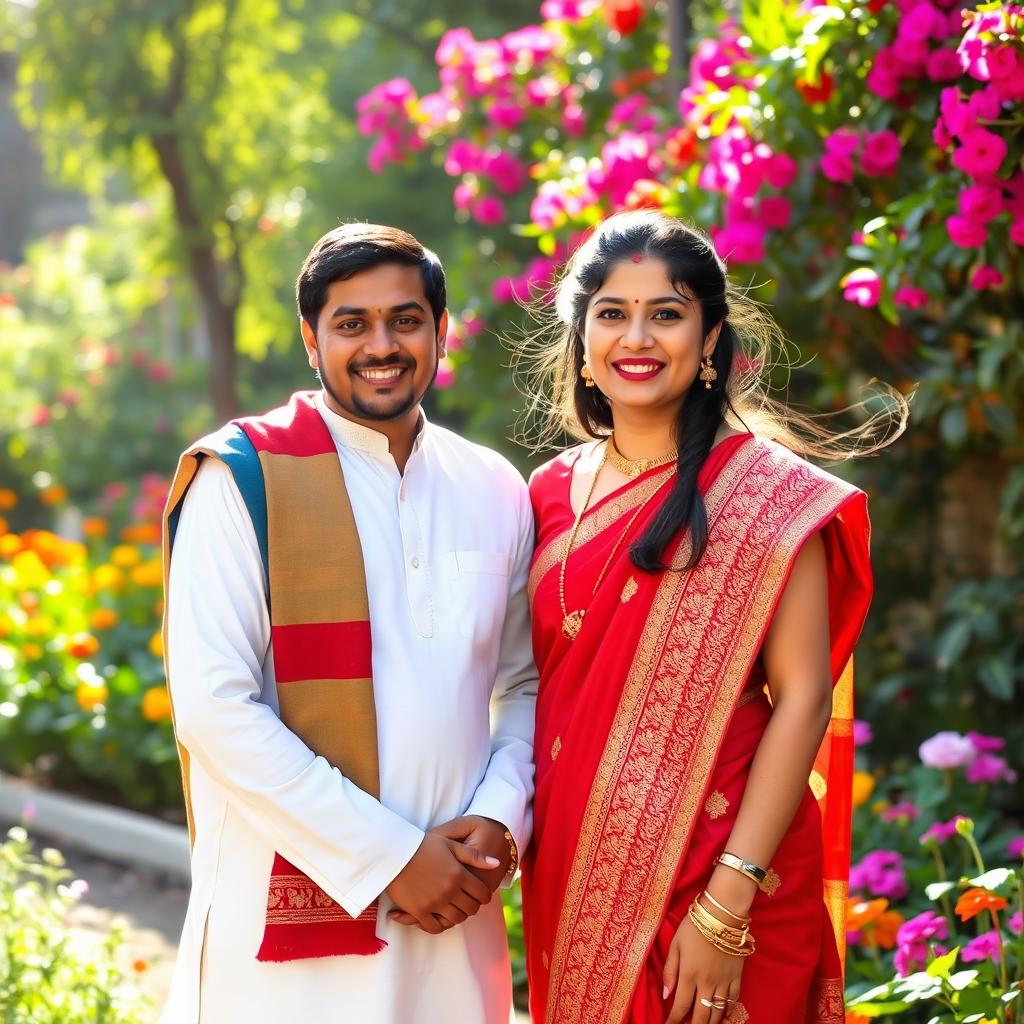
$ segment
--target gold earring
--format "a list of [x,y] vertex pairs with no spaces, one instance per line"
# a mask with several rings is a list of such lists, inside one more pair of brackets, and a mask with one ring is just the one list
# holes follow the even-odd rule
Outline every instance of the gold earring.
[[717,380],[718,374],[714,367],[712,366],[710,357],[706,357],[702,362],[699,377],[705,384],[705,389],[710,390],[713,382]]
[[580,370],[580,375],[584,381],[587,388],[592,388],[596,386],[589,368],[585,363]]

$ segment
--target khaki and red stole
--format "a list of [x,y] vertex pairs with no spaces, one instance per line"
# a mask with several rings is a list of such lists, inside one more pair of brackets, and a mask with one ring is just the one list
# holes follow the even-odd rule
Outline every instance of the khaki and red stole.
[[[204,456],[222,459],[232,472],[253,522],[267,574],[273,653],[281,721],[352,782],[375,797],[379,796],[377,730],[371,671],[371,632],[361,547],[337,451],[311,393],[297,393],[288,404],[261,417],[243,418],[202,440],[183,454],[168,498],[164,535],[165,587],[167,582],[174,535],[184,496]],[[387,945],[375,935],[377,902],[355,919],[286,858],[275,853],[268,893],[265,931],[257,960],[282,961],[346,954],[373,954]],[[190,831],[194,835],[190,800],[188,752],[179,744]]]
[[[550,1024],[623,1022],[686,855],[727,729],[799,550],[809,534],[836,520],[827,548],[834,715],[811,779],[826,829],[823,891],[842,950],[849,844],[852,744],[850,657],[864,620],[871,583],[867,552],[868,524],[863,493],[771,443],[749,438],[701,480],[709,522],[709,544],[699,564],[687,572],[643,573],[633,567],[623,544],[586,612],[583,629],[571,644],[561,638],[557,579],[568,527],[547,536],[536,552],[530,579],[536,657],[541,674],[535,747],[537,761],[534,840],[523,869],[525,925],[533,1020]],[[666,486],[670,472],[658,469],[597,506],[582,519],[568,570],[597,572],[631,512]],[[819,1020],[842,1020],[842,987],[838,964],[830,977],[822,977],[816,999],[829,1005]],[[634,524],[638,536],[659,506],[653,500]],[[685,555],[688,539],[683,538],[676,561]]]

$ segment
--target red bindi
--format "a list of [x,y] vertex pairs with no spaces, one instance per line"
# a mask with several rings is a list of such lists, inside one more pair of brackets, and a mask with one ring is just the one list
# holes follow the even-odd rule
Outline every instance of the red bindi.
[[643,258],[641,254],[634,254],[631,258],[633,263],[638,264],[642,262]]

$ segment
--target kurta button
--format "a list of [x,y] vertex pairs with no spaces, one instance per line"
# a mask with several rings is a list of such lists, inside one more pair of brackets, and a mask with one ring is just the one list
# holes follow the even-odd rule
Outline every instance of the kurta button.
[[419,567],[420,563],[418,557],[414,556],[411,560],[411,565],[414,569]]

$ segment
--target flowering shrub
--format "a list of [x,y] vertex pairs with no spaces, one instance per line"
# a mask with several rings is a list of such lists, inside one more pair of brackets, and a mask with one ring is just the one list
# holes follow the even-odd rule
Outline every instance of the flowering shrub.
[[83,880],[74,880],[58,850],[46,849],[34,856],[24,828],[12,828],[0,846],[0,1005],[4,1012],[4,1020],[13,1024],[139,1024],[152,1018],[150,1010],[118,965],[118,955],[123,938],[116,928],[108,934],[101,949],[78,948],[68,933],[66,914],[89,887]]
[[[921,1021],[1018,1020],[1024,952],[1021,930],[1021,904],[1024,897],[1024,833],[1005,828],[993,810],[990,787],[1015,783],[1017,774],[1004,757],[1005,743],[1000,737],[944,731],[920,744],[920,762],[904,771],[877,772],[878,788],[861,785],[854,822],[855,862],[851,869],[848,917],[849,1020],[862,1021],[881,1016],[922,1013]],[[871,739],[862,729],[858,738],[861,760]]]
[[69,541],[48,531],[35,529],[0,535],[0,766],[8,771],[41,773],[75,789],[85,783],[111,792],[132,805],[179,808],[180,783],[161,657],[162,573],[159,550],[159,528],[152,519],[167,483],[150,476],[132,505],[144,518],[121,529],[120,536],[108,537],[109,521],[99,515],[84,519],[85,543]]

